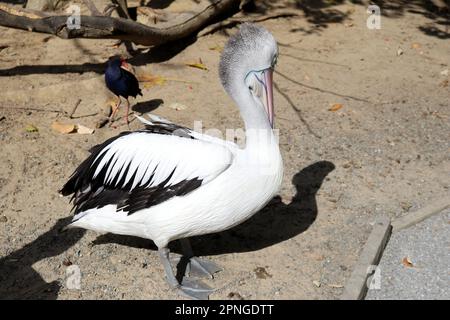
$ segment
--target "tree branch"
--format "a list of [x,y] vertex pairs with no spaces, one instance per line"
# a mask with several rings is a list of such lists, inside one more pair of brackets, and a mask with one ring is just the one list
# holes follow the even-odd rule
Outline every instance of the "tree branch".
[[36,32],[52,34],[64,39],[80,38],[113,39],[128,40],[137,44],[148,45],[148,46],[159,45],[184,38],[199,31],[207,25],[225,13],[238,11],[241,0],[215,0],[201,11],[184,21],[168,27],[162,28],[150,27],[128,19],[107,17],[108,16],[81,16],[81,25],[79,29],[69,29],[67,26],[67,15],[57,15],[46,12],[34,11],[0,4],[0,26],[14,28]]

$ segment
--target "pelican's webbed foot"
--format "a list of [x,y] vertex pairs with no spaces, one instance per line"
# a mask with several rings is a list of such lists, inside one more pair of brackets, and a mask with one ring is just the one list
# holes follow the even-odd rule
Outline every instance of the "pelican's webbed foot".
[[182,284],[177,287],[178,292],[182,295],[188,298],[196,300],[208,300],[210,294],[214,292],[214,289],[205,284],[200,281],[186,278],[183,278]]
[[200,300],[208,300],[209,296],[214,290],[205,284],[200,281],[191,279],[183,278],[180,284],[176,278],[169,260],[169,248],[160,248],[159,251],[160,257],[164,267],[167,279],[168,284],[180,294],[191,299]]
[[189,262],[186,268],[186,273],[184,274],[190,277],[209,278],[211,278],[212,280],[214,274],[217,272],[222,271],[222,268],[220,267],[216,264],[212,262],[207,260],[203,260],[197,257],[191,257]]

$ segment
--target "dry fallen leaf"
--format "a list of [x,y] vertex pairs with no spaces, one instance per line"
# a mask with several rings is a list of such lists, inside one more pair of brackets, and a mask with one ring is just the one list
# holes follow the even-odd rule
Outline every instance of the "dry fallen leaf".
[[161,76],[156,75],[152,75],[148,74],[150,75],[142,75],[139,77],[139,81],[144,83],[144,87],[147,88],[152,87],[157,85],[161,86],[165,84],[167,80],[167,79]]
[[68,134],[74,132],[76,128],[75,129],[75,125],[71,124],[66,124],[55,121],[51,126],[53,130],[63,134]]
[[336,103],[338,104],[335,104],[328,110],[334,112],[340,110],[343,106],[342,104]]
[[422,46],[418,43],[412,43],[411,46],[411,48],[416,49],[420,49],[421,47]]
[[321,283],[319,281],[315,280],[314,279],[313,283],[315,286],[319,288],[321,285]]
[[105,46],[112,48],[116,48],[116,49],[120,47],[121,43],[120,41],[113,44],[107,45]]
[[37,127],[31,124],[30,124],[26,126],[25,130],[28,132],[37,132],[39,131]]
[[80,134],[93,134],[95,130],[93,129],[91,129],[82,125],[78,124],[77,127],[77,133]]
[[407,267],[414,267],[413,263],[412,263],[408,257],[404,257],[402,260],[402,264]]
[[439,86],[443,88],[448,87],[449,85],[449,80],[447,79],[445,80],[444,80],[441,82]]
[[200,58],[199,62],[188,62],[184,64],[190,67],[197,68],[203,70],[208,70],[208,69],[203,63]]

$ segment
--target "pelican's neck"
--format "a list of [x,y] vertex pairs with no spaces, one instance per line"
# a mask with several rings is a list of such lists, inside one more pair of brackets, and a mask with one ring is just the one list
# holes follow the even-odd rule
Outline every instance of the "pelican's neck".
[[260,149],[273,149],[273,145],[276,144],[276,149],[278,150],[277,141],[263,106],[258,104],[251,94],[246,88],[245,86],[239,87],[235,86],[231,95],[233,99],[238,106],[245,125],[246,139],[246,145],[245,149],[249,151]]

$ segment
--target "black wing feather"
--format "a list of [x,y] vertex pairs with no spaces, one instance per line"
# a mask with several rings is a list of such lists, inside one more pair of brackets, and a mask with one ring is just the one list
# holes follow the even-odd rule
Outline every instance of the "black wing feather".
[[[106,184],[105,179],[108,168],[113,165],[114,157],[111,157],[94,179],[93,176],[96,170],[106,153],[101,154],[102,150],[119,138],[134,132],[124,132],[116,136],[111,138],[102,143],[91,148],[89,157],[80,164],[60,191],[61,194],[65,196],[73,194],[71,201],[73,201],[75,214],[94,208],[100,208],[110,204],[117,205],[117,211],[123,210],[129,214],[129,215],[140,210],[159,204],[175,196],[182,196],[196,189],[202,184],[202,180],[197,178],[182,181],[174,185],[165,186],[175,171],[175,168],[167,179],[156,186],[148,187],[141,186],[131,189],[137,170],[133,174],[132,178],[125,184],[126,177],[130,168],[130,162],[127,166],[119,181],[118,182],[119,174],[110,182]],[[155,124],[137,132],[143,132],[151,134],[156,134],[175,135],[193,139],[189,134],[189,129],[172,124],[168,124],[160,122],[156,122]],[[150,181],[154,178],[152,173]]]

